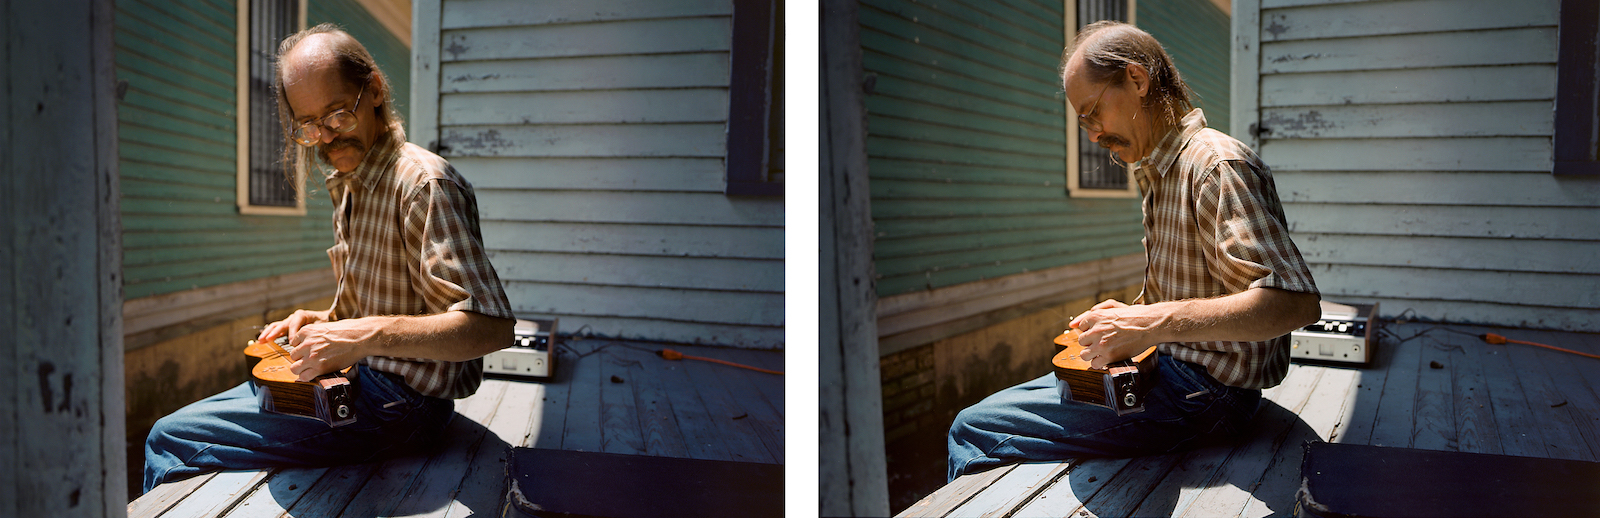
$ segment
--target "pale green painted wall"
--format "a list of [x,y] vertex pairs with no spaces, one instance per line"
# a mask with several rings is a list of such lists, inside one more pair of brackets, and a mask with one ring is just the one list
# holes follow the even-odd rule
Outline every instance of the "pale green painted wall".
[[[235,41],[235,3],[231,0],[119,0],[116,4],[115,63],[118,79],[129,84],[118,106],[124,259],[124,297],[131,299],[327,267],[326,248],[332,244],[329,201],[318,179],[310,180],[305,217],[241,216],[236,208]],[[367,45],[395,84],[399,103],[409,98],[409,53],[404,46],[350,0],[314,1],[308,8],[308,22],[337,21]]]
[[1137,199],[1075,199],[1066,197],[1065,103],[1056,68],[1064,42],[1063,3],[1036,1],[933,4],[900,0],[865,0],[860,7],[864,72],[876,81],[873,93],[867,97],[868,125],[867,148],[871,181],[878,294],[883,297],[1141,252],[1140,214]]

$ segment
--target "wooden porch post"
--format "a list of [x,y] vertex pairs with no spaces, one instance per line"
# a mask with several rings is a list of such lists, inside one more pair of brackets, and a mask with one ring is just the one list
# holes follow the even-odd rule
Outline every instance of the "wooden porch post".
[[876,297],[872,258],[872,231],[865,145],[866,127],[857,8],[855,0],[824,0],[820,22],[821,68],[819,192],[820,206],[819,378],[819,425],[820,511],[823,516],[887,516],[889,511],[876,322]]
[[0,0],[0,139],[0,357],[7,380],[0,384],[0,516],[124,516],[127,500],[124,424],[119,205],[112,30],[113,1],[51,2]]

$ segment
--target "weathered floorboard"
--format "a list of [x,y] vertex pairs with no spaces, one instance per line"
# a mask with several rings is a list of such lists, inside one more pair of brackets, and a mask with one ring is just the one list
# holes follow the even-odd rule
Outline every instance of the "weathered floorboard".
[[1419,449],[1454,451],[1458,449],[1453,404],[1452,382],[1455,365],[1460,355],[1451,353],[1451,348],[1460,349],[1444,341],[1436,334],[1419,341],[1421,355],[1418,367],[1418,375],[1413,414],[1414,424],[1410,446]]
[[1017,511],[1016,516],[1075,516],[1076,512],[1084,507],[1084,503],[1095,497],[1112,478],[1129,464],[1130,459],[1090,459],[1074,463],[1067,474],[1059,478],[1050,486]]
[[[127,506],[131,517],[182,516],[276,517],[281,516],[423,516],[442,517],[497,514],[503,504],[506,454],[512,446],[552,447],[542,443],[554,438],[556,447],[600,443],[604,401],[615,402],[608,431],[626,430],[643,446],[636,453],[658,456],[781,463],[771,450],[782,451],[782,406],[771,397],[782,394],[782,377],[702,362],[669,362],[652,353],[655,344],[640,346],[619,341],[596,340],[570,347],[588,356],[563,355],[556,378],[544,383],[493,378],[486,380],[475,395],[456,401],[457,415],[450,425],[446,441],[435,449],[378,462],[325,468],[293,468],[212,473],[162,486]],[[777,353],[672,345],[690,355],[736,359],[742,363],[766,366],[782,365]],[[624,382],[611,383],[612,374]]]
[[1062,462],[1051,462],[1047,463],[1023,463],[1005,474],[996,484],[1006,486],[1009,490],[1005,492],[990,491],[979,494],[952,512],[950,516],[963,517],[999,517],[1010,516],[1012,511],[1034,497],[1059,478],[1066,472],[1071,464]]
[[947,516],[952,509],[969,501],[976,495],[984,491],[1016,467],[1014,463],[982,472],[961,476],[900,513],[898,517],[904,518],[919,517],[934,518]]
[[632,365],[639,365],[639,361],[630,357],[628,349],[612,347],[592,357],[591,361],[600,363],[602,381],[600,393],[601,401],[601,420],[600,433],[602,442],[600,452],[641,455],[644,450],[633,392],[638,383],[628,368]]
[[1499,367],[1499,356],[1491,356],[1485,344],[1463,345],[1461,360],[1454,364],[1453,409],[1456,421],[1457,449],[1464,452],[1498,454],[1503,452],[1495,423],[1495,417],[1490,395],[1490,389],[1485,373],[1487,369]]
[[128,512],[129,516],[159,516],[193,493],[195,489],[199,487],[214,477],[217,473],[207,473],[179,481],[160,485],[150,491],[129,504]]
[[1420,362],[1423,336],[1397,343],[1393,362],[1388,368],[1388,373],[1368,443],[1379,446],[1410,447],[1414,421],[1414,409],[1418,375],[1417,368]]
[[[1327,368],[1318,386],[1299,413],[1304,426],[1292,428],[1287,437],[1280,442],[1276,450],[1267,454],[1268,458],[1261,475],[1247,494],[1232,493],[1238,498],[1223,500],[1227,503],[1214,508],[1219,512],[1232,509],[1232,513],[1241,516],[1280,516],[1292,513],[1295,506],[1295,495],[1301,484],[1301,468],[1305,442],[1315,440],[1328,441],[1341,421],[1341,415],[1349,411],[1344,406],[1348,401],[1346,394],[1352,390],[1358,376],[1352,368]],[[1200,507],[1187,513],[1188,516],[1213,516],[1212,508]],[[1240,501],[1244,504],[1243,509],[1234,506]]]
[[[1490,345],[1479,337],[1486,327],[1422,324],[1390,324],[1374,364],[1363,366],[1295,363],[1283,383],[1265,391],[1266,405],[1248,435],[1229,445],[1213,445],[1182,453],[1125,459],[1098,459],[1081,462],[1012,465],[960,478],[902,512],[901,516],[1142,516],[1146,515],[1258,517],[1292,514],[1295,491],[1300,488],[1302,444],[1311,439],[1352,443],[1454,450],[1550,458],[1595,459],[1600,447],[1600,361],[1518,344]],[[1600,335],[1491,329],[1508,337],[1600,353]]]
[[[1264,401],[1263,407],[1278,413],[1279,419],[1257,420],[1246,439],[1199,449],[1190,454],[1195,464],[1182,464],[1158,487],[1153,496],[1176,495],[1176,499],[1149,499],[1139,507],[1138,514],[1146,514],[1161,510],[1172,516],[1186,515],[1206,516],[1188,511],[1195,503],[1210,493],[1252,490],[1261,475],[1262,467],[1248,465],[1271,459],[1270,455],[1252,455],[1256,447],[1265,452],[1276,452],[1284,442],[1304,433],[1305,424],[1301,415],[1314,400],[1313,396],[1322,392],[1321,381],[1331,376],[1328,369],[1297,369],[1291,376],[1285,378],[1280,390],[1275,389],[1270,395],[1263,393],[1268,401],[1279,406],[1282,410],[1271,409]],[[1162,485],[1177,489],[1159,490]],[[1243,508],[1243,501],[1239,499],[1236,507]],[[1220,499],[1231,500],[1225,495],[1216,495]]]

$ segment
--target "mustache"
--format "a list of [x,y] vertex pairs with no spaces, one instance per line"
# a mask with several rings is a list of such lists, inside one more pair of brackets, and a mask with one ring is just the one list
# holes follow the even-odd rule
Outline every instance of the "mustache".
[[1102,135],[1097,142],[1099,146],[1106,149],[1110,149],[1114,146],[1128,147],[1129,143],[1123,138],[1112,135]]
[[325,145],[318,147],[318,157],[325,163],[329,162],[329,153],[340,149],[349,148],[359,152],[365,150],[360,142],[354,138],[343,138],[336,139]]

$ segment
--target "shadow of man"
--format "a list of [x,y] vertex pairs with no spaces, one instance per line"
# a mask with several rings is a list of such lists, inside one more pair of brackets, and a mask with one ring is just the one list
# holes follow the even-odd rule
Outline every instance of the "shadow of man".
[[504,467],[511,445],[479,423],[456,413],[445,433],[447,438],[439,446],[380,461],[322,468],[286,468],[268,481],[268,488],[275,504],[292,516],[338,516],[354,518],[432,514],[447,508],[465,508],[471,515],[494,516],[505,493]]
[[[1264,399],[1247,433],[1235,440],[1203,444],[1190,451],[1126,459],[1093,459],[1084,461],[1067,474],[1072,491],[1094,516],[1172,516],[1176,513],[1194,516],[1237,516],[1249,506],[1253,509],[1264,505],[1266,515],[1285,516],[1292,514],[1304,441],[1316,439],[1318,435],[1300,416],[1270,400]],[[1227,486],[1235,490],[1202,491]]]

